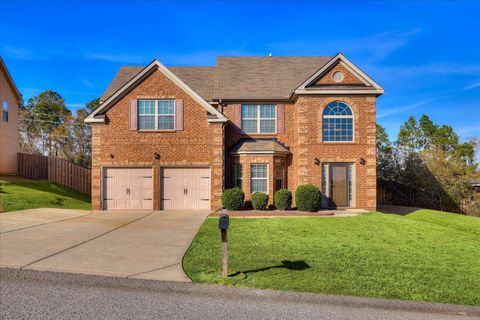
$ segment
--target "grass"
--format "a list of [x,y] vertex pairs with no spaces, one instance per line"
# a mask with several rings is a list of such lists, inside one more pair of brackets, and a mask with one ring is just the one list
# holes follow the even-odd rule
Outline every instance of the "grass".
[[0,211],[12,211],[36,208],[58,208],[91,210],[90,197],[73,190],[66,188],[55,183],[43,180],[33,180],[15,177],[0,177]]
[[217,218],[209,218],[202,226],[184,258],[183,265],[188,276],[195,282],[216,283],[232,286],[372,297],[472,305],[480,305],[480,218],[430,210],[419,210],[405,216],[371,212],[354,217],[332,218],[304,217],[257,219],[230,219],[229,240],[229,276],[224,282],[221,278],[220,238]]

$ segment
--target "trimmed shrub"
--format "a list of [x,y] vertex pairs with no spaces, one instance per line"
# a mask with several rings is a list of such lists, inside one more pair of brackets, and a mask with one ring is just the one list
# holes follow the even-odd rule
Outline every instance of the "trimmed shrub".
[[239,188],[231,188],[233,189],[228,189],[223,192],[222,197],[222,207],[228,210],[238,210],[243,206],[244,200],[244,192]]
[[298,210],[303,211],[314,212],[321,208],[321,194],[318,188],[310,183],[305,185],[301,185],[297,187],[295,194],[296,205]]
[[281,189],[277,191],[276,191],[274,195],[274,204],[277,209],[282,210],[289,210],[291,209],[292,199],[292,194],[289,190],[285,189]]
[[265,210],[267,206],[268,202],[268,195],[264,193],[259,192],[255,192],[255,193],[251,195],[252,205],[255,210]]

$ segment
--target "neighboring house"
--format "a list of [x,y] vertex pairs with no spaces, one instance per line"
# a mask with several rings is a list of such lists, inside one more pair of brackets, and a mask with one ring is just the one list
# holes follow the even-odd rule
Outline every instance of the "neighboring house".
[[17,154],[19,150],[19,133],[18,110],[19,106],[22,102],[22,98],[2,58],[0,56],[0,100],[2,111],[0,122],[0,174],[16,175],[17,169]]
[[376,98],[385,91],[341,54],[332,57],[218,57],[216,67],[166,67],[156,60],[144,67],[122,67],[102,97],[100,107],[89,115],[85,121],[93,125],[92,201],[94,209],[151,209],[184,210],[217,209],[221,207],[222,190],[236,186],[244,189],[247,201],[253,192],[268,192],[270,204],[277,189],[287,188],[294,192],[298,185],[312,183],[322,190],[324,207],[348,207],[376,209]]

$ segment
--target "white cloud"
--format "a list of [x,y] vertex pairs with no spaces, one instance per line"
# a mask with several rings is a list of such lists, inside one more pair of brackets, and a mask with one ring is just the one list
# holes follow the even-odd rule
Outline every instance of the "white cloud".
[[[323,41],[313,39],[276,43],[272,43],[268,45],[273,51],[277,50],[282,52],[282,54],[298,54],[298,52],[309,55],[325,54],[327,52],[333,54],[340,51],[348,55],[357,55],[362,56],[367,60],[377,61],[387,57],[408,44],[413,36],[417,34],[421,31],[418,27],[407,31],[389,31],[357,38]],[[336,52],[331,52],[333,48]]]
[[466,90],[471,90],[477,88],[479,88],[480,86],[480,81],[475,83],[474,83],[467,86],[462,90],[468,91]]
[[426,105],[432,102],[449,98],[451,96],[441,96],[439,97],[438,97],[422,100],[409,105],[388,109],[385,111],[377,115],[377,119],[385,118],[386,117],[395,114],[410,110],[421,106]]
[[93,88],[96,86],[91,82],[86,79],[82,79],[82,82],[86,87]]
[[101,60],[112,62],[131,63],[141,64],[145,64],[152,59],[147,57],[143,55],[131,54],[122,54],[102,53],[91,53],[86,56],[88,59]]

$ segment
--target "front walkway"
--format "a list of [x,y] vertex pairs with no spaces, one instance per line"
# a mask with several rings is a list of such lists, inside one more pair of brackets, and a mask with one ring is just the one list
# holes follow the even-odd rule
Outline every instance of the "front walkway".
[[43,209],[35,211],[36,216],[32,217],[32,212],[10,212],[0,214],[0,267],[5,267],[115,276],[137,278],[179,281],[190,281],[182,270],[182,258],[198,229],[210,212],[134,211],[71,212],[61,217],[55,209]]

